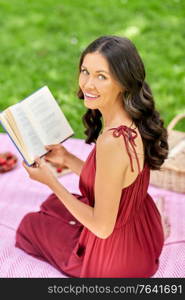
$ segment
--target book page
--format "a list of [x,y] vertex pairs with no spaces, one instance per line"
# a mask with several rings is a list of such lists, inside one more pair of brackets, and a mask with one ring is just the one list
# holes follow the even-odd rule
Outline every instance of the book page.
[[16,104],[11,106],[6,110],[9,124],[16,135],[22,148],[26,152],[28,153],[32,162],[29,161],[30,164],[34,162],[34,158],[37,156],[42,156],[48,152],[43,145],[52,144],[57,144],[65,140],[74,134],[73,130],[47,86],[44,87],[35,92],[20,102]]
[[30,158],[28,154],[25,149],[21,146],[20,141],[17,136],[14,132],[12,127],[9,124],[8,120],[7,120],[5,112],[2,112],[0,115],[0,119],[3,126],[7,133],[10,137],[18,150],[25,160],[29,163]]
[[9,108],[10,112],[12,113],[18,129],[22,140],[24,143],[31,160],[34,162],[34,158],[37,156],[40,156],[47,152],[44,146],[35,129],[32,125],[25,112],[23,107],[22,107],[21,103],[19,103],[14,105]]
[[43,145],[51,144],[55,144],[59,143],[63,141],[67,138],[74,134],[73,130],[65,116],[61,110],[58,104],[52,95],[50,91],[47,86],[45,86],[21,102],[23,107],[27,114],[27,115],[36,131],[42,141]]
[[24,144],[20,135],[20,133],[15,121],[12,114],[9,110],[10,109],[6,109],[3,113],[3,115],[6,120],[7,123],[8,121],[9,128],[10,126],[12,132],[13,132],[16,137],[16,139],[23,150],[24,146]]

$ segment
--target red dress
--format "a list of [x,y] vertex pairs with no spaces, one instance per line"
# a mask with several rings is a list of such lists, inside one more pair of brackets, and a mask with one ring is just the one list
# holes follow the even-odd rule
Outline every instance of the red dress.
[[[39,212],[33,212],[26,215],[21,222],[16,234],[16,246],[22,249],[31,255],[48,262],[67,275],[71,277],[150,277],[157,271],[159,264],[159,258],[164,242],[164,238],[160,214],[152,198],[147,192],[150,175],[150,170],[146,162],[142,171],[140,171],[136,179],[130,186],[123,188],[115,227],[112,233],[108,238],[104,239],[99,238],[79,222],[72,215],[65,207],[55,194],[51,194],[42,204]],[[96,167],[96,144],[86,159],[80,175],[79,188],[82,195],[73,194],[78,200],[88,204],[94,207],[94,186]],[[116,128],[112,128],[114,137],[122,135],[130,158],[131,168],[133,171],[132,160],[128,146],[129,142],[134,151],[135,144],[134,140],[138,133],[127,126],[122,125]],[[139,163],[136,152],[135,152],[137,160],[139,169]]]

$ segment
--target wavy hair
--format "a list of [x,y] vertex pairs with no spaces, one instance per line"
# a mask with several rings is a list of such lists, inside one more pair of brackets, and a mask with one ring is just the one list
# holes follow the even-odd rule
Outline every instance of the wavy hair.
[[[89,53],[98,52],[107,60],[111,73],[119,82],[125,90],[123,97],[124,108],[131,118],[139,130],[144,146],[144,150],[145,162],[147,162],[150,168],[154,170],[159,170],[164,161],[167,157],[169,148],[168,141],[168,133],[166,128],[164,128],[164,122],[159,113],[155,108],[155,104],[151,89],[145,80],[145,69],[141,58],[138,53],[136,48],[132,42],[128,38],[109,35],[110,36],[103,36],[98,38],[88,45],[86,49],[82,52],[79,63],[79,73],[85,56]],[[84,132],[87,137],[85,142],[89,144],[96,141],[102,128],[101,113],[98,109],[88,109],[82,118],[83,123],[86,128]],[[85,99],[82,91],[79,86],[77,93],[78,99]]]

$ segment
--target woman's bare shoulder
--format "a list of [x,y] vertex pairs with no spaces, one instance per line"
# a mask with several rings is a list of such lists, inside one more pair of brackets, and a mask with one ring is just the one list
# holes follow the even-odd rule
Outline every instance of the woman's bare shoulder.
[[129,160],[128,156],[124,155],[126,150],[126,149],[125,145],[123,141],[123,137],[121,137],[115,138],[112,133],[112,131],[105,131],[105,132],[98,136],[98,138],[96,144],[97,152],[97,156],[99,153],[103,154],[102,151],[102,149],[108,149],[113,152],[112,155],[115,156],[122,166],[125,166],[129,161]]
[[[113,136],[113,130],[107,130],[98,136],[97,143],[99,146],[104,143],[114,143],[117,147],[118,155],[119,153],[122,155],[129,152],[125,144],[125,142],[124,138],[122,134],[121,135],[117,137]],[[134,141],[135,143],[135,149],[138,156],[142,161],[144,157],[144,145],[139,131],[138,128],[134,128],[137,134],[137,136]],[[130,144],[129,145],[129,150],[133,158],[136,158],[133,156],[134,152]]]
[[[138,174],[138,167],[136,159],[135,154],[130,144],[129,146],[129,150],[133,164],[134,170],[134,172],[131,172],[131,165],[130,158],[128,154],[128,149],[126,146],[123,135],[119,135],[121,136],[115,138],[113,135],[113,131],[111,129],[110,131],[106,131],[100,135],[99,136],[97,140],[97,159],[103,155],[101,149],[103,149],[105,145],[114,151],[114,155],[113,156],[116,163],[120,168],[122,172],[123,178],[122,184],[122,188],[124,188],[131,184],[136,178]],[[135,144],[135,148],[139,161],[142,170],[144,163],[144,155],[143,151],[144,151],[142,140],[138,130],[138,136],[136,137]]]

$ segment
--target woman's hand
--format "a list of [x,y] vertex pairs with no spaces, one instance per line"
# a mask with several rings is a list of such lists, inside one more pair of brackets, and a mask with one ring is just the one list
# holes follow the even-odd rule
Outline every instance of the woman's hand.
[[27,172],[30,178],[33,180],[39,181],[39,182],[44,184],[47,185],[51,184],[53,181],[57,181],[57,179],[52,172],[48,167],[47,164],[38,157],[38,158],[35,159],[35,164],[32,166],[31,167],[27,166],[25,162],[23,160],[22,164],[25,169]]
[[69,152],[60,144],[54,144],[52,145],[47,145],[44,147],[48,150],[50,150],[44,157],[44,159],[50,163],[54,166],[62,168],[66,166],[66,159],[69,154]]

